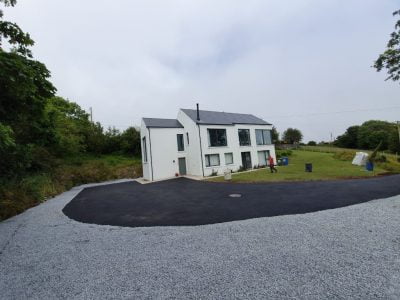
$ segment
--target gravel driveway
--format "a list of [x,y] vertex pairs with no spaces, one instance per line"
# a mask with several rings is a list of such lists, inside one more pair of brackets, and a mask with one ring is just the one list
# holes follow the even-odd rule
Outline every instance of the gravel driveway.
[[85,224],[70,219],[61,212],[64,207],[83,187],[77,187],[0,224],[0,299],[92,299],[217,298],[231,299],[238,298],[311,299],[342,298],[363,299],[400,299],[400,196],[368,202],[347,207],[305,214],[271,217],[200,226],[162,227],[135,228]]

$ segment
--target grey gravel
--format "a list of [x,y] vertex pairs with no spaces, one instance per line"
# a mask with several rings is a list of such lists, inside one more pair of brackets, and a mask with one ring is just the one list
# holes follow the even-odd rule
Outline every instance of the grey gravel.
[[306,214],[255,219],[203,226],[134,228],[95,225],[79,223],[66,217],[61,210],[84,186],[80,186],[64,193],[20,215],[0,223],[0,299],[164,299],[168,298],[191,299],[205,298],[232,299],[256,298],[261,299],[400,299],[400,196],[370,202],[343,208]]

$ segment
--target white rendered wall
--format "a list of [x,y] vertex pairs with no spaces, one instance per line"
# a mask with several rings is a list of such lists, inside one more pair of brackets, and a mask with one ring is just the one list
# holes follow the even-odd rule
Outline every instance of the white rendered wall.
[[[143,178],[147,180],[151,180],[151,163],[150,158],[151,160],[150,153],[150,146],[148,134],[148,130],[142,120],[140,132],[141,134],[141,143],[142,163],[143,174]],[[143,142],[143,137],[146,137],[147,153],[147,162],[144,161],[144,155]]]
[[182,157],[186,157],[187,151],[186,142],[184,151],[178,151],[177,142],[177,134],[184,134],[184,130],[180,128],[149,128],[149,134],[151,142],[151,153],[153,169],[153,180],[157,180],[171,178],[175,176],[175,174],[179,172],[178,158]]
[[[266,129],[271,130],[273,125],[242,125],[237,125],[228,126],[216,125],[200,125],[203,154],[204,170],[205,176],[210,176],[213,171],[222,174],[227,169],[237,171],[242,164],[241,152],[250,152],[251,156],[252,166],[259,165],[258,151],[264,151],[269,150],[272,157],[273,157],[276,162],[275,145],[257,145],[256,142],[255,129]],[[219,147],[210,147],[209,144],[208,133],[207,128],[214,129],[226,129],[227,139],[227,146]],[[251,146],[240,146],[239,142],[238,129],[250,129]],[[207,154],[219,154],[220,158],[220,166],[206,167],[205,156]],[[233,164],[227,165],[225,163],[225,153],[233,153]]]
[[[187,175],[203,176],[201,160],[200,146],[199,137],[199,132],[197,124],[183,112],[180,110],[177,118],[179,122],[183,125],[185,145],[187,152],[187,158],[186,162],[187,166]],[[189,136],[189,145],[187,139],[187,133]]]

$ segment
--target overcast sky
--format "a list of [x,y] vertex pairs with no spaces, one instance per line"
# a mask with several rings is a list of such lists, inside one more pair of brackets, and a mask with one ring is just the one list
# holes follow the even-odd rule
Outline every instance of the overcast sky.
[[[379,53],[383,51],[395,22],[391,12],[400,8],[398,0],[299,0],[295,1],[251,0],[242,1],[222,0],[181,1],[123,0],[106,1],[96,0],[19,0],[16,7],[5,9],[5,19],[15,21],[32,36],[36,43],[33,49],[35,58],[45,63],[50,70],[59,95],[79,104],[85,109],[93,107],[94,120],[123,129],[131,125],[139,125],[142,117],[175,118],[179,108],[194,108],[197,101],[202,109],[253,114],[274,124],[280,132],[289,127],[296,127],[302,130],[306,140],[330,140],[330,134],[339,135],[349,126],[369,119],[400,120],[400,84],[386,81],[385,74],[377,73],[371,66]],[[339,111],[355,111],[343,113],[325,113]]]

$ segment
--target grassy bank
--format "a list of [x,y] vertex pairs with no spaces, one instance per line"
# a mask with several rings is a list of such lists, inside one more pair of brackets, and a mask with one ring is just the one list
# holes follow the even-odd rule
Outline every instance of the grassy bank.
[[[343,156],[332,153],[313,151],[295,150],[289,160],[290,162],[288,166],[278,167],[278,173],[271,174],[269,169],[262,169],[250,172],[238,173],[233,174],[232,179],[233,182],[265,182],[288,181],[319,180],[358,178],[370,177],[384,174],[390,172],[395,172],[390,163],[384,164],[378,164],[373,172],[366,171],[364,167],[356,166],[352,165],[350,160],[354,156]],[[313,173],[305,172],[305,163],[313,163]],[[223,176],[211,179],[213,181],[224,181]]]
[[58,161],[57,166],[50,172],[46,172],[28,175],[22,178],[17,178],[10,180],[4,180],[0,181],[0,220],[4,220],[40,203],[47,199],[67,190],[77,185],[122,178],[134,178],[142,175],[141,164],[140,158],[135,158],[119,155],[104,155],[100,156],[83,156],[73,157]]

